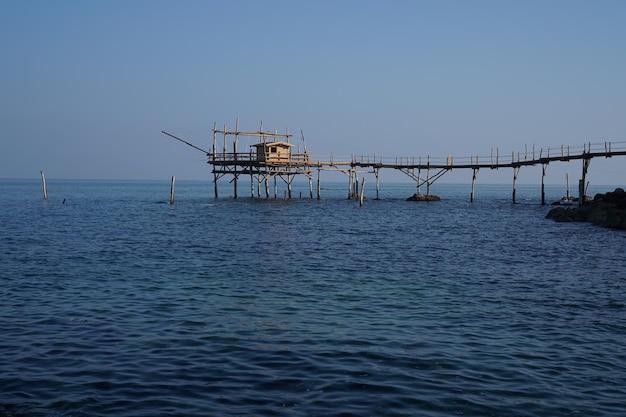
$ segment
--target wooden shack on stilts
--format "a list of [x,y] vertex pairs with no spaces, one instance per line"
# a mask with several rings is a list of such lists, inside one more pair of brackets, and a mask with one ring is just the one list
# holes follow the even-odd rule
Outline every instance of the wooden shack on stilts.
[[[223,129],[218,129],[214,123],[213,134],[213,146],[211,151],[207,153],[208,163],[212,165],[213,169],[215,197],[218,197],[218,179],[228,175],[232,177],[234,197],[238,198],[238,180],[240,175],[249,175],[251,184],[251,197],[255,198],[255,189],[254,184],[256,178],[256,197],[261,197],[261,184],[264,184],[265,198],[270,198],[269,181],[273,179],[273,197],[278,198],[277,179],[283,180],[287,188],[286,196],[292,199],[292,182],[299,175],[303,175],[308,178],[310,186],[310,197],[313,198],[312,187],[312,173],[310,163],[310,153],[306,151],[302,153],[294,151],[295,145],[289,141],[292,136],[287,129],[284,134],[263,131],[262,122],[259,131],[240,131],[237,120],[235,130],[228,130],[225,125]],[[244,137],[257,139],[258,142],[251,144],[249,152],[238,152],[239,139]],[[221,134],[223,142],[222,150],[218,150],[218,138]],[[232,152],[227,148],[232,141]]]

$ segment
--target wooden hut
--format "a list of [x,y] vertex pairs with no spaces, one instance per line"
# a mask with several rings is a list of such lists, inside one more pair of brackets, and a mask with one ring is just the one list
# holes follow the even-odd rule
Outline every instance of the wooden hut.
[[257,162],[270,163],[287,163],[291,161],[291,149],[294,145],[287,142],[271,141],[273,142],[262,142],[251,145],[252,148],[256,148],[256,158]]

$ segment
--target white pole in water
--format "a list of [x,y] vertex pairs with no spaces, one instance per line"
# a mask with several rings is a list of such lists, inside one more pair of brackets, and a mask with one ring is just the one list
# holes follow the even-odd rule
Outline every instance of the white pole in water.
[[172,176],[171,183],[170,203],[170,204],[174,204],[174,199],[175,199],[174,195],[175,195],[174,191],[175,187],[175,176]]
[[46,186],[45,175],[44,176],[44,172],[42,169],[41,173],[43,188],[44,201],[45,200],[49,199],[48,198]]

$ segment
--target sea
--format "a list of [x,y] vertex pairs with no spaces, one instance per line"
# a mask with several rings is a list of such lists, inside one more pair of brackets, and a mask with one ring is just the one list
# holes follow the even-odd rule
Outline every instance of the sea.
[[[309,183],[295,183],[290,200],[279,183],[277,197],[252,197],[250,184],[233,197],[232,185],[225,180],[216,199],[211,181],[176,181],[174,204],[170,204],[170,181],[47,180],[48,199],[44,201],[41,179],[0,180],[0,416],[467,416],[626,416],[626,233],[583,223],[558,223],[544,218],[552,206],[542,205],[540,185],[517,185],[514,205],[511,185],[476,184],[475,201],[470,203],[470,184],[433,184],[430,192],[442,198],[436,202],[406,202],[416,190],[413,183],[380,184],[379,200],[373,183],[365,184],[364,200],[348,199],[348,185],[342,182],[322,184],[320,198],[310,198]],[[549,202],[564,196],[564,186],[545,186]],[[612,191],[615,187],[598,187],[590,193]]]

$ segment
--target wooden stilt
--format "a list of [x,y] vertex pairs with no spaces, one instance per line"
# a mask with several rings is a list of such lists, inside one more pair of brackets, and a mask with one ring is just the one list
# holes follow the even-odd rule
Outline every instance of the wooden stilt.
[[250,197],[254,198],[254,175],[252,172],[252,168],[250,168]]
[[477,177],[477,173],[479,169],[480,168],[473,168],[473,174],[472,178],[471,191],[470,202],[474,203],[474,199],[475,193],[474,195],[475,187],[475,181]]
[[43,196],[44,200],[47,200],[48,198],[47,190],[46,186],[46,182],[44,172],[43,170],[40,172],[41,174],[43,189]]
[[265,189],[265,193],[266,199],[269,199],[269,179],[267,175],[266,174],[264,179]]
[[586,177],[588,169],[591,159],[583,159],[582,174],[582,178],[579,182],[579,206],[581,206],[585,205],[586,201],[585,200],[585,185]]
[[293,177],[292,179],[290,175],[287,175],[287,179],[288,193],[288,198],[291,199],[292,197],[292,189],[291,184]]
[[175,196],[174,198],[175,193],[174,188],[175,190],[175,176],[172,176],[171,181],[171,185],[170,200],[170,204],[174,204],[174,202]]
[[427,191],[426,195],[430,196],[430,159],[428,155],[427,160],[427,178],[426,183],[427,187]]
[[321,180],[320,176],[321,172],[321,169],[318,165],[317,180],[317,199],[319,200],[321,197]]
[[239,122],[239,120],[237,117],[236,121],[235,134],[235,138],[233,144],[233,152],[234,164],[233,169],[234,175],[233,173],[234,179],[234,198],[238,198],[238,192],[237,188],[238,182],[238,178],[237,169],[238,165],[237,161],[238,159],[237,152],[237,148],[239,132],[238,126]]
[[352,166],[349,170],[348,175],[348,199],[351,199],[352,195],[353,185],[353,180],[352,175],[353,177],[353,171]]
[[379,200],[379,173],[380,169],[379,168],[375,168],[374,170],[376,181],[376,200]]
[[277,179],[275,175],[273,177],[274,182],[273,186],[274,184],[274,199],[278,198],[277,197]]
[[516,182],[521,166],[514,166],[513,168],[514,172],[513,185],[512,197],[512,201],[515,205],[516,201]]
[[313,187],[312,180],[313,182],[312,174],[309,173],[309,189],[310,199],[313,199]]
[[[421,194],[420,188],[421,186],[421,181],[420,177],[421,173],[421,169],[422,168],[418,167],[417,182],[417,193],[418,195]],[[419,159],[419,164],[421,167],[421,156]]]
[[363,205],[364,193],[364,191],[365,177],[362,177],[360,193],[359,199],[359,203],[360,207]]
[[[541,192],[541,204],[544,205],[546,204],[545,199],[545,181],[544,181],[548,164],[546,163],[544,164],[542,164],[542,173]],[[534,150],[533,148],[533,152],[534,154]]]
[[216,126],[216,122],[214,122],[213,133],[213,147],[211,156],[213,163],[212,162],[213,167],[214,181],[214,197],[218,199],[218,183],[217,185],[218,178],[218,174],[216,170],[215,169],[216,156],[217,152],[216,137],[217,133]]

